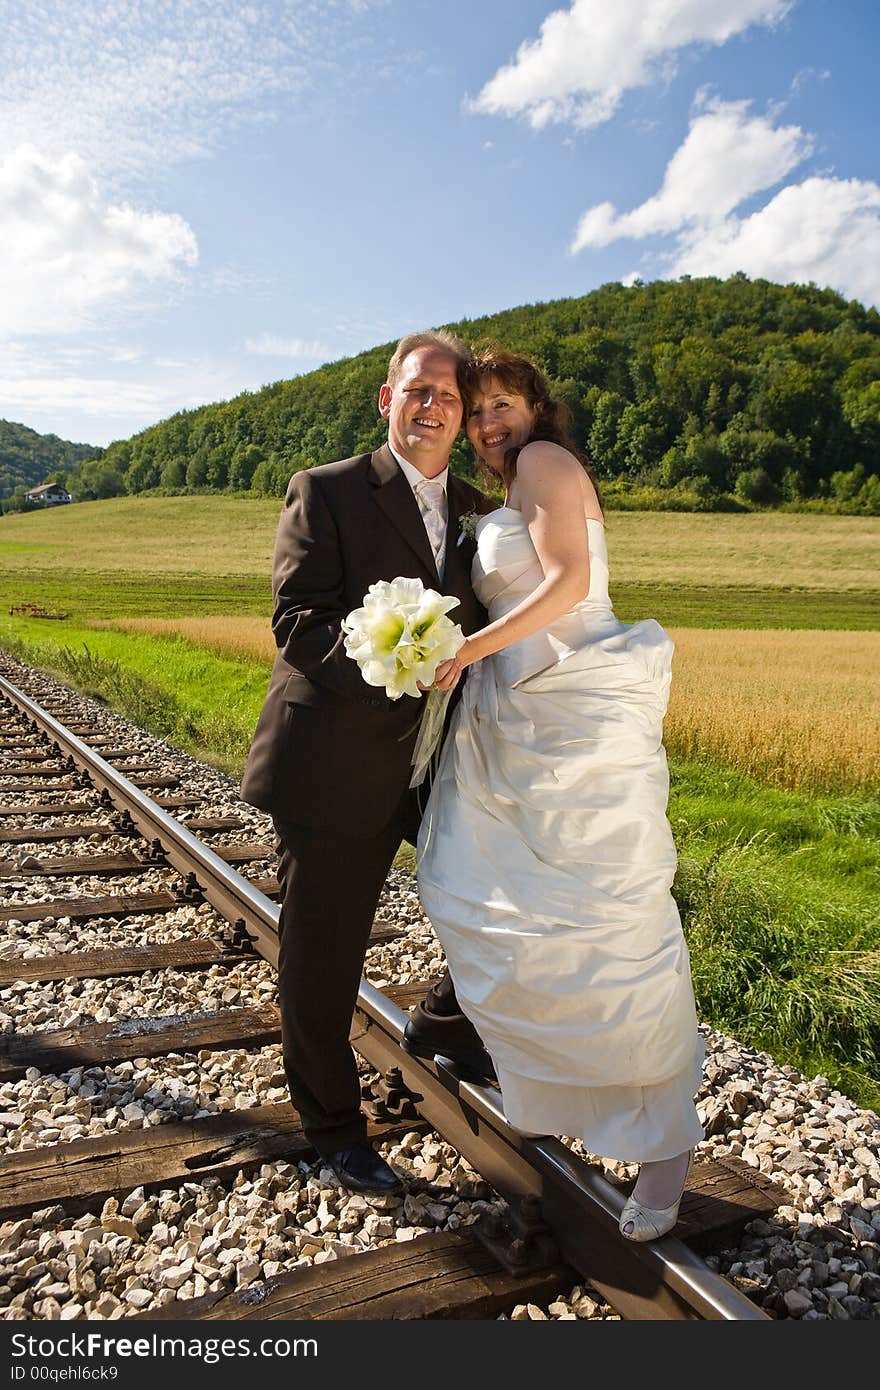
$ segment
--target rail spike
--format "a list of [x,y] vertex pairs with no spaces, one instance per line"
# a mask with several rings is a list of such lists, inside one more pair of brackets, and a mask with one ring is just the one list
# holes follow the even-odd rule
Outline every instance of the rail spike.
[[249,932],[244,918],[237,918],[234,922],[227,924],[221,928],[217,934],[223,943],[229,950],[242,955],[252,955],[256,954],[251,936]]
[[503,1214],[495,1210],[484,1213],[471,1229],[476,1237],[510,1275],[516,1277],[523,1277],[562,1262],[562,1256],[549,1228],[543,1219],[539,1198],[533,1194],[526,1194],[512,1200]]
[[200,904],[207,901],[203,887],[199,882],[194,872],[188,872],[185,877],[184,884],[181,894],[182,899],[187,902],[193,904]]
[[416,1105],[422,1097],[408,1088],[404,1083],[401,1069],[393,1066],[380,1078],[363,1089],[364,1098],[363,1107],[369,1118],[378,1123],[390,1123],[400,1120],[417,1120],[419,1117]]

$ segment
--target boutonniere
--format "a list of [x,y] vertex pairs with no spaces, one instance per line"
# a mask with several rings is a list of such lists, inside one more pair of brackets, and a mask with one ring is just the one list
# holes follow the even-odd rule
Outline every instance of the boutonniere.
[[476,538],[476,527],[482,515],[478,512],[473,510],[460,516],[458,521],[459,533],[460,533],[456,543],[459,547],[466,538],[474,541]]

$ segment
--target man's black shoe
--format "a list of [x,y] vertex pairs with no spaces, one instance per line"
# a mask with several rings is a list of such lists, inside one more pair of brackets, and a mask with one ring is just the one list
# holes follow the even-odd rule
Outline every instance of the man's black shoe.
[[401,1046],[408,1054],[430,1060],[438,1056],[449,1058],[460,1070],[462,1079],[482,1083],[487,1081],[497,1084],[497,1077],[491,1057],[483,1046],[475,1029],[463,1015],[458,1019],[443,1018],[430,1015],[419,1006],[405,1028]]
[[349,1191],[379,1195],[395,1195],[403,1192],[403,1184],[385,1160],[368,1143],[361,1143],[322,1157],[322,1162],[331,1168],[343,1186]]

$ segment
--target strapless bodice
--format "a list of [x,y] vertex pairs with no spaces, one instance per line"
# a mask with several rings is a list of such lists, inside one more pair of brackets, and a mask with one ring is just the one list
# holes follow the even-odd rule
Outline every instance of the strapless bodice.
[[[475,592],[493,619],[502,616],[536,588],[545,576],[521,511],[505,506],[483,516],[477,526],[477,551],[473,562],[472,581]],[[610,610],[608,561],[604,525],[590,517],[586,522],[589,552],[590,582],[588,594],[573,611]]]
[[[621,634],[623,630],[614,615],[608,594],[608,563],[604,527],[598,520],[586,519],[591,579],[587,596],[550,625],[494,654],[490,659],[498,679],[510,688],[538,674],[559,666],[590,645]],[[517,509],[502,507],[482,517],[477,527],[477,548],[472,567],[473,589],[494,622],[515,607],[541,583],[545,575],[522,514]]]

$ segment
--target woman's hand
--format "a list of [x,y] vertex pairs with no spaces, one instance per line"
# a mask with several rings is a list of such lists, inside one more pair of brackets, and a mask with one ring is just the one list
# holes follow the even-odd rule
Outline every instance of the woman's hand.
[[460,680],[462,673],[462,668],[459,659],[455,657],[442,663],[437,669],[434,682],[435,688],[445,691],[452,691]]
[[468,656],[469,639],[465,639],[464,643],[454,657],[442,663],[437,669],[434,682],[435,688],[445,691],[452,691],[458,683],[465,667],[475,658]]

